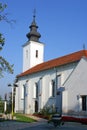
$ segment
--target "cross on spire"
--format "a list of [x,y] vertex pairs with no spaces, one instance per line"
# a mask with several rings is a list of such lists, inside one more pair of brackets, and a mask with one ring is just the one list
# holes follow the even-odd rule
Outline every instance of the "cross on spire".
[[33,14],[34,18],[36,15],[36,10],[35,7],[33,12],[34,16]]
[[36,9],[34,7],[33,16],[33,21],[35,21],[36,13]]
[[34,9],[33,14],[33,20],[30,26],[29,25],[30,31],[27,35],[26,34],[27,38],[31,41],[34,41],[39,42],[39,39],[41,36],[39,32],[37,32],[38,27],[35,20],[36,14],[36,9]]

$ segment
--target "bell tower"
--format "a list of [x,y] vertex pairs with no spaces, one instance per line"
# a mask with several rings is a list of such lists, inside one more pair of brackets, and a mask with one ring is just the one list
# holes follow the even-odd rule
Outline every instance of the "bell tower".
[[28,40],[23,46],[23,72],[33,67],[38,64],[42,63],[44,60],[44,44],[39,41],[39,39],[41,36],[39,32],[37,32],[38,27],[35,20],[36,17],[34,12],[33,19],[33,20],[30,26],[29,25],[30,31],[31,32],[27,33],[26,37],[27,35]]

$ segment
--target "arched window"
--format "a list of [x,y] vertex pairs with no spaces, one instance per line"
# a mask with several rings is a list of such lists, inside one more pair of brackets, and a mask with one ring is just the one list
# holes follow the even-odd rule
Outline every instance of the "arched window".
[[56,81],[52,80],[52,97],[55,97],[55,82]]
[[35,82],[36,86],[36,98],[38,98],[38,84],[36,83]]
[[53,80],[51,80],[50,84],[50,88],[49,93],[50,91],[50,97],[55,97],[55,81]]
[[56,86],[57,88],[61,87],[61,74],[59,74],[58,76],[57,74],[56,81]]
[[34,88],[34,98],[38,98],[38,83],[35,83]]

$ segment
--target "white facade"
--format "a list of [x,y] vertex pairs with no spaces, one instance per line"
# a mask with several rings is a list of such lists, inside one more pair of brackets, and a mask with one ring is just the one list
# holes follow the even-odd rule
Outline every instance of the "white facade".
[[87,112],[87,58],[82,58],[81,60],[75,69],[72,74],[69,78],[64,85],[65,89],[65,91],[63,91],[63,105],[62,103],[63,107],[62,105],[63,110],[63,113],[73,114],[78,113],[79,115],[83,115],[85,114],[86,116]]
[[43,62],[44,60],[44,44],[39,42],[32,41],[28,41],[24,46],[23,44],[23,72],[38,64]]
[[[82,99],[85,95],[87,99],[87,78],[86,80],[87,74],[86,68],[87,66],[87,60],[86,58],[82,58],[79,62],[74,63],[63,66],[57,67],[53,69],[47,70],[33,74],[27,76],[21,77],[20,77],[18,82],[19,86],[17,89],[16,87],[17,91],[16,96],[17,96],[15,112],[23,112],[27,114],[31,114],[37,112],[38,112],[45,107],[49,107],[51,111],[54,107],[58,112],[62,112],[64,114],[68,114],[72,113],[75,114],[79,112],[82,115],[87,113],[87,100],[86,103],[86,110],[82,110],[85,109],[83,104],[83,107],[82,104]],[[53,93],[52,82],[54,82],[54,95]],[[18,99],[18,103],[17,101]]]
[[[50,106],[50,107],[54,105],[55,107],[56,105],[56,97],[59,98],[56,95],[57,89],[60,89],[61,85],[62,87],[64,83],[72,72],[77,64],[77,63],[73,64],[72,64],[61,67],[48,70],[41,72],[35,73],[37,74],[32,74],[26,77],[26,76],[24,77],[20,77],[19,81],[20,87],[17,88],[19,93],[18,96],[19,94],[19,99],[18,105],[16,106],[20,106],[15,110],[18,111],[24,111],[24,104],[24,100],[26,100],[25,113],[34,113],[35,111],[35,101],[39,102],[38,103],[38,110],[39,112],[41,108],[42,109],[45,106]],[[52,81],[56,82],[55,83],[55,91],[53,96],[52,94]],[[36,82],[38,86],[38,95],[36,98],[35,92],[36,94],[35,88]],[[26,87],[26,92],[25,92],[26,94],[24,95],[24,83]],[[59,77],[62,77],[58,79],[57,77],[61,76]],[[62,83],[58,85],[58,82]],[[27,84],[26,86],[26,81],[28,81]],[[19,103],[20,102],[21,100],[21,103]],[[22,104],[23,106],[21,106]],[[58,107],[60,107],[59,105]],[[59,81],[60,80],[62,81]]]

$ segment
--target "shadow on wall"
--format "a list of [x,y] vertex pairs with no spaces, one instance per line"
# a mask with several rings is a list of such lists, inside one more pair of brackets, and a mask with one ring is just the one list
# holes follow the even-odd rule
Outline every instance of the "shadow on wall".
[[55,113],[56,111],[56,104],[55,99],[51,98],[50,97],[44,106],[43,109],[47,111],[49,113]]

